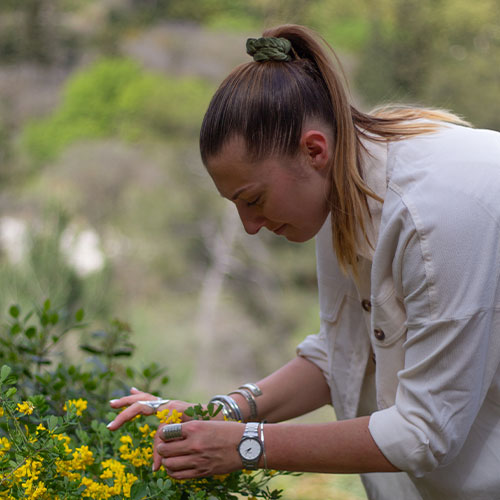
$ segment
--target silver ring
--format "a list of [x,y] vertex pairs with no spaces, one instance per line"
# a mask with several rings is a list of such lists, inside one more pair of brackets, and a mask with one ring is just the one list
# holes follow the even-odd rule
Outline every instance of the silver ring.
[[166,399],[158,398],[155,400],[147,400],[137,401],[139,404],[147,406],[154,410],[156,412],[159,408],[161,406],[170,402],[172,400]]
[[176,423],[174,424],[168,424],[162,427],[160,436],[163,441],[167,441],[173,439],[182,437],[182,424]]

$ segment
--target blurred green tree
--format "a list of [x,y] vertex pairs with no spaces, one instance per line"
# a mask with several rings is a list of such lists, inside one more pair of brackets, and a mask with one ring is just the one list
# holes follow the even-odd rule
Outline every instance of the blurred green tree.
[[213,89],[211,85],[194,78],[171,78],[143,70],[137,62],[124,59],[104,59],[72,76],[66,84],[61,106],[49,117],[29,123],[23,133],[22,142],[36,163],[40,164],[55,158],[65,148],[77,141],[110,137],[118,137],[130,141],[135,141],[149,137],[192,135],[196,132]]
[[495,0],[479,0],[473,3],[462,0],[384,0],[375,4],[371,3],[368,10],[370,17],[370,34],[360,55],[356,82],[359,90],[371,104],[402,101],[449,108],[461,114],[476,125],[493,128],[500,128],[500,102],[497,97],[500,84],[500,4]]

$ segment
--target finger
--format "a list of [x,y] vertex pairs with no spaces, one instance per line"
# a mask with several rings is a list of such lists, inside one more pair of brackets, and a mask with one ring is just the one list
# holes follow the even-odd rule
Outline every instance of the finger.
[[192,459],[186,458],[188,457],[183,458],[175,457],[177,458],[162,459],[161,464],[168,474],[172,477],[177,479],[184,478],[184,479],[188,478],[201,477],[205,476],[210,475],[209,471],[205,468],[199,468],[194,465]]
[[165,442],[161,440],[156,446],[156,450],[159,455],[163,458],[178,457],[192,454],[192,451],[188,448],[188,444],[186,443],[186,439],[182,438],[181,439],[171,440]]
[[145,405],[137,404],[133,404],[127,408],[117,415],[115,419],[107,425],[108,429],[112,430],[112,431],[117,429],[127,422],[131,420],[138,415],[150,415],[154,413],[153,409]]
[[111,408],[120,408],[125,406],[129,406],[138,401],[143,400],[155,400],[157,397],[150,394],[141,391],[132,395],[123,397],[118,399],[114,399],[110,401]]
[[159,469],[161,465],[161,461],[164,456],[172,457],[185,455],[189,453],[184,442],[184,438],[172,440],[165,442],[161,437],[162,429],[166,425],[161,425],[157,430],[153,442],[153,472]]
[[179,480],[199,478],[208,476],[210,474],[203,474],[194,469],[188,469],[180,471],[175,471],[165,468],[166,471],[168,475],[174,479]]

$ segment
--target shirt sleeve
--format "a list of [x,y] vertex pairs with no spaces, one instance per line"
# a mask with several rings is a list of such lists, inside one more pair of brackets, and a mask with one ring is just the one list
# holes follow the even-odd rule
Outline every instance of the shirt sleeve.
[[407,335],[404,347],[404,368],[398,372],[398,387],[394,406],[376,412],[370,417],[369,429],[377,445],[389,461],[402,470],[410,472],[419,477],[430,471],[450,463],[459,454],[495,376],[500,362],[500,323],[498,281],[500,270],[500,241],[498,227],[477,203],[457,205],[456,193],[450,193],[455,196],[454,200],[439,199],[433,215],[428,215],[425,227],[411,204],[401,203],[394,224],[395,244],[392,270],[397,290],[403,298],[407,317]]
[[323,329],[320,333],[309,335],[297,346],[296,351],[297,355],[307,359],[319,367],[323,374],[328,384],[330,384],[330,379],[327,340]]

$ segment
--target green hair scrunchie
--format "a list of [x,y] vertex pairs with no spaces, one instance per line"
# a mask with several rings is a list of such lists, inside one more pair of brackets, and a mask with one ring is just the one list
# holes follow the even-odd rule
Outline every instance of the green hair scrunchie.
[[256,62],[276,61],[280,61],[284,62],[289,61],[292,59],[289,53],[291,49],[291,42],[284,38],[278,38],[270,37],[268,38],[249,38],[246,43],[246,50],[249,55],[253,57]]

